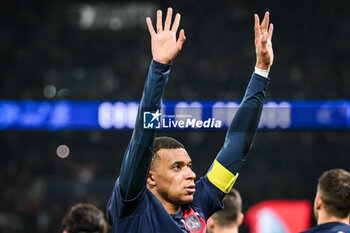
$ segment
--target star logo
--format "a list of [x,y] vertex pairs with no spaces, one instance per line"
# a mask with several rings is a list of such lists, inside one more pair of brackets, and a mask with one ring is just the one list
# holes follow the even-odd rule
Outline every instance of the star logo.
[[162,114],[161,115],[159,108],[156,112],[152,111],[153,112],[144,112],[144,128],[147,129],[156,129],[160,128],[160,117]]
[[158,122],[159,120],[160,115],[161,117],[161,113],[159,113],[159,108],[155,113],[151,113],[151,114],[153,117],[151,121],[152,122],[157,119]]

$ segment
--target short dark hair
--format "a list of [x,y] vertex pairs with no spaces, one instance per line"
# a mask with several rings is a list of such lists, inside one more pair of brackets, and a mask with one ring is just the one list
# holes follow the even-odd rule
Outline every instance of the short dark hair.
[[175,139],[171,137],[161,136],[163,137],[156,137],[155,140],[155,144],[153,152],[155,154],[161,149],[171,149],[186,148],[180,142]]
[[63,219],[62,224],[63,229],[69,233],[106,233],[108,226],[106,221],[105,221],[103,212],[92,204],[84,203],[80,203],[71,207],[71,208],[67,214]]
[[340,218],[345,218],[349,216],[350,212],[350,173],[342,169],[331,169],[331,170],[324,172],[319,179],[318,186],[319,190],[319,194],[324,204],[326,212],[331,215]]
[[212,216],[216,224],[220,226],[221,227],[226,227],[239,224],[238,223],[238,218],[240,214],[242,211],[242,200],[240,195],[238,191],[234,189],[230,189],[232,190],[224,197],[223,201],[224,209],[218,211],[213,214]]
[[155,143],[153,151],[153,155],[151,165],[151,170],[153,170],[155,168],[157,159],[160,159],[159,155],[156,153],[161,149],[178,149],[180,148],[185,149],[185,147],[180,142],[175,139],[171,137],[162,136],[160,137],[156,137],[155,139]]

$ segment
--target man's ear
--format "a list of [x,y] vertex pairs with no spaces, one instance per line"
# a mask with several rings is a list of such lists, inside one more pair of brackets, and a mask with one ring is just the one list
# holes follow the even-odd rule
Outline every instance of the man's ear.
[[244,214],[242,213],[240,213],[238,217],[237,225],[240,226],[242,225],[244,218]]
[[147,177],[147,185],[151,186],[152,187],[156,186],[156,183],[154,177],[154,172],[151,170],[150,170]]
[[213,232],[213,231],[215,227],[215,222],[213,218],[211,216],[207,221],[208,232],[210,233]]
[[243,224],[244,216],[244,214],[243,213],[239,213],[238,217],[237,226],[239,226]]
[[317,209],[317,210],[321,208],[323,204],[323,202],[322,198],[318,195],[316,195],[315,200],[315,209]]

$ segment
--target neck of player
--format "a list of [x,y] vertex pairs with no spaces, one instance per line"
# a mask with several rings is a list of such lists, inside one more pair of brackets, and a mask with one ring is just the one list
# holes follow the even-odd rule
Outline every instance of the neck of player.
[[160,200],[160,201],[165,209],[166,209],[169,214],[176,214],[180,212],[181,210],[181,205],[175,205],[170,203],[163,200]]
[[153,188],[149,186],[148,187],[148,188],[157,198],[158,199],[169,214],[176,214],[180,212],[181,210],[181,205],[170,203],[172,202],[167,201],[161,197],[161,196],[157,191],[156,193],[154,186]]
[[340,218],[333,216],[328,215],[325,211],[320,211],[319,214],[317,221],[317,223],[318,225],[331,222],[338,222],[342,223],[349,224],[349,216],[346,218]]

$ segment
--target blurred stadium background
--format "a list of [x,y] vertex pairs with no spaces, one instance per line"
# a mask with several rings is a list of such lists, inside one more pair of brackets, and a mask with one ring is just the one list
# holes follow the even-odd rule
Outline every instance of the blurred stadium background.
[[[154,17],[156,8],[165,9],[169,5],[182,14],[182,27],[186,31],[187,40],[181,53],[175,62],[165,96],[168,100],[240,100],[255,64],[253,40],[253,13],[261,15],[268,9],[275,27],[273,41],[275,61],[270,74],[272,81],[269,88],[268,100],[345,100],[350,99],[349,17],[347,12],[350,7],[350,1],[251,0],[193,1],[110,1],[0,0],[0,100],[73,100],[96,101],[138,100],[141,96],[143,85],[151,58],[149,36],[144,19],[147,15]],[[91,202],[104,209],[119,171],[124,151],[131,135],[132,130],[12,130],[4,128],[0,130],[0,190],[0,232],[60,232],[61,219],[70,206],[77,202]],[[244,211],[261,201],[273,199],[306,199],[312,201],[316,190],[317,179],[324,170],[340,167],[350,170],[350,133],[346,130],[290,131],[277,130],[259,132],[247,161],[235,186],[242,194]],[[183,142],[192,158],[197,177],[204,175],[220,148],[224,139],[225,132],[192,131],[188,132],[172,131],[159,134],[172,136]],[[71,152],[66,159],[59,158],[55,150],[61,145],[67,145]],[[245,225],[240,232],[250,232]]]

